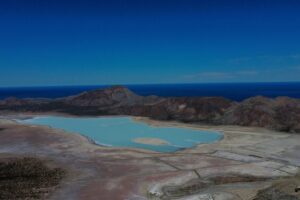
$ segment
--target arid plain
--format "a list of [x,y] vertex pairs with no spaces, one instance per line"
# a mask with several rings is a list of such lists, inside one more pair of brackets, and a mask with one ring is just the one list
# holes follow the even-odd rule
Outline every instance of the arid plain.
[[49,166],[62,168],[66,171],[66,175],[54,191],[45,196],[50,199],[92,199],[111,200],[164,199],[211,199],[218,200],[263,199],[262,195],[279,191],[282,195],[277,199],[299,199],[300,195],[294,191],[300,183],[298,172],[300,164],[300,135],[296,134],[278,132],[262,128],[233,126],[208,126],[168,121],[168,122],[157,121],[142,117],[135,117],[134,119],[153,126],[181,126],[198,129],[215,130],[223,133],[225,138],[212,144],[202,144],[194,148],[170,153],[159,153],[137,149],[104,147],[94,144],[86,138],[78,134],[74,134],[44,126],[26,125],[18,123],[11,118],[25,117],[22,113],[17,115],[3,115],[0,121],[0,151],[1,159],[12,157],[35,157],[41,159]]

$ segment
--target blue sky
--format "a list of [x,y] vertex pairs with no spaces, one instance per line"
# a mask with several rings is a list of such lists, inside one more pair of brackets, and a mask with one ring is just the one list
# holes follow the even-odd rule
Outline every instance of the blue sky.
[[247,82],[300,81],[300,2],[296,0],[206,0],[112,0],[108,1],[94,0],[42,0],[11,0],[0,2],[0,86],[84,85],[108,84],[183,83],[208,82]]

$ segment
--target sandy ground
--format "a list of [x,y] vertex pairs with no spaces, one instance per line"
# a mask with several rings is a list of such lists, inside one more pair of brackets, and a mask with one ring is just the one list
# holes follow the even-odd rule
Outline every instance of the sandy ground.
[[[258,190],[268,187],[275,181],[289,177],[294,177],[300,167],[300,135],[276,132],[260,128],[254,128],[231,126],[209,126],[185,124],[174,122],[161,122],[150,120],[146,118],[133,118],[143,123],[147,123],[154,126],[175,126],[218,131],[224,133],[224,138],[212,144],[203,144],[191,149],[170,153],[160,153],[143,150],[120,148],[102,147],[90,143],[87,138],[77,134],[73,134],[43,126],[26,125],[18,124],[5,116],[0,117],[0,157],[15,156],[30,156],[39,157],[47,160],[52,164],[68,170],[68,176],[61,184],[58,190],[51,195],[51,199],[74,200],[78,199],[87,200],[99,199],[104,200],[126,200],[161,199],[224,199],[241,199],[250,200],[255,196]],[[224,184],[206,184],[207,180],[216,177],[234,176],[242,176],[263,177],[267,179],[263,181],[228,183]],[[179,192],[184,190],[195,181],[206,183],[203,188],[197,189],[188,195]],[[174,189],[177,196],[172,197]]]
[[136,138],[132,141],[134,142],[142,144],[146,144],[158,146],[162,145],[166,145],[170,144],[166,141],[158,138]]

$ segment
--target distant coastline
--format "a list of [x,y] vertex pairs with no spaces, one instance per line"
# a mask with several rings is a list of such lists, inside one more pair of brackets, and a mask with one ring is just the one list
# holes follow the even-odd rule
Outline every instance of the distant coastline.
[[[296,98],[284,97],[270,98],[262,96],[255,96],[239,102],[222,97],[176,97],[146,96],[142,96],[123,86],[115,86],[110,88],[87,91],[78,94],[55,99],[27,98],[28,99],[8,98],[0,101],[0,114],[5,115],[9,113],[59,113],[77,116],[104,116],[113,115],[118,116],[123,115],[148,117],[152,119],[170,121],[174,120],[189,123],[197,123],[215,125],[233,125],[263,127],[284,132],[289,132],[300,133],[300,99]],[[250,89],[244,88],[245,92]]]
[[[272,83],[204,83],[182,84],[151,84],[129,85],[124,85],[134,92],[142,96],[155,95],[163,97],[190,97],[221,96],[236,101],[241,101],[250,97],[257,96],[264,96],[273,98],[280,96],[286,96],[294,98],[300,98],[300,82],[283,82],[281,83],[276,82]],[[4,99],[9,97],[26,98],[58,98],[77,94],[86,91],[97,89],[110,87],[112,85],[93,85],[89,86],[62,86],[28,87],[0,87],[0,99]]]

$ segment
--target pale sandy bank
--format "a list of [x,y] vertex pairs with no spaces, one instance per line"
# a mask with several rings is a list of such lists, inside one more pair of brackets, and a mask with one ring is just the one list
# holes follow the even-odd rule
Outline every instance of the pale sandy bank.
[[160,145],[166,145],[170,144],[166,141],[158,138],[135,138],[133,141],[136,143],[144,144],[153,145],[159,146]]

